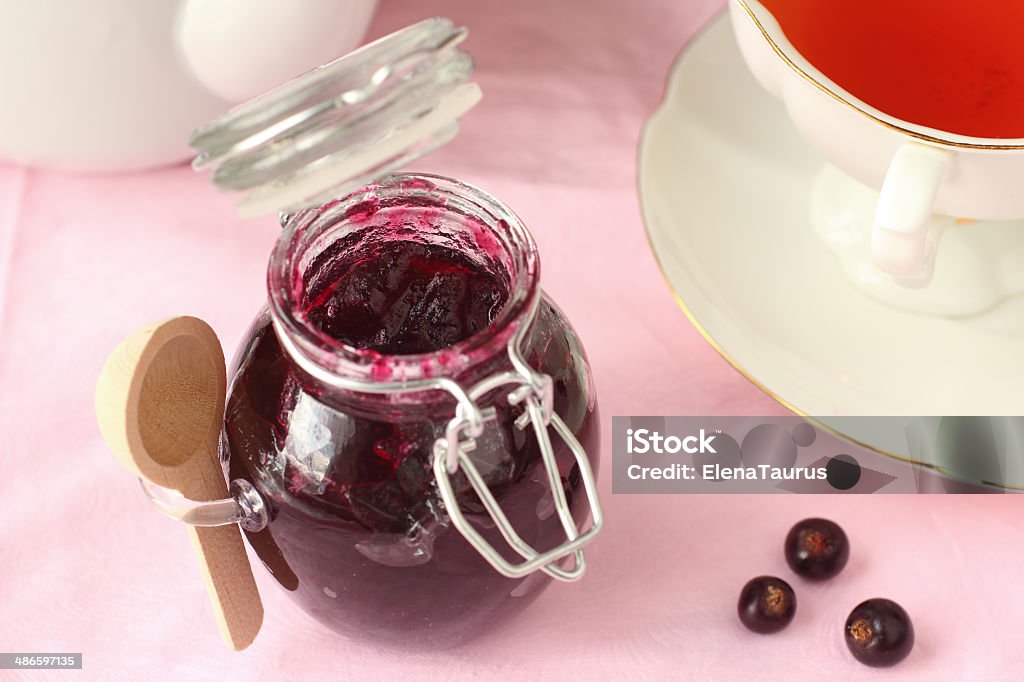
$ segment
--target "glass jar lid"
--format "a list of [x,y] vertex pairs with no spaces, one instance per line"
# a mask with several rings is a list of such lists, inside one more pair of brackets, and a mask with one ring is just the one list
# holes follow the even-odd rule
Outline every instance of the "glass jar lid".
[[345,194],[420,157],[450,140],[458,131],[458,119],[482,98],[478,85],[468,82],[473,72],[472,58],[458,48],[468,31],[445,18],[432,18],[399,30],[237,106],[194,131],[190,143],[197,153],[193,168],[212,169],[212,181],[220,189],[243,193],[236,206],[243,217],[278,211],[291,212]]

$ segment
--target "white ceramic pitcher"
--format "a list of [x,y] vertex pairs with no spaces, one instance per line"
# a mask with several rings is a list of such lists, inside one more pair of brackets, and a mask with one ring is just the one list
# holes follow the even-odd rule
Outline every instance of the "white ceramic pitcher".
[[351,50],[362,40],[377,0],[0,0],[0,157],[22,163],[79,171],[124,171],[162,165],[190,158],[188,139],[192,129],[232,105]]

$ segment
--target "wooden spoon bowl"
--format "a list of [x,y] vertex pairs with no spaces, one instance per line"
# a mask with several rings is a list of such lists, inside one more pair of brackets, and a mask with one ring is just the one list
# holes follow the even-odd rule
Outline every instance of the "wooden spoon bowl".
[[[218,456],[218,441],[223,417],[226,383],[223,351],[214,331],[204,321],[191,317],[177,317],[144,327],[127,338],[114,350],[103,369],[97,385],[96,408],[100,429],[109,447],[126,468],[147,481],[177,491],[194,501],[213,501],[230,497]],[[188,526],[224,639],[233,649],[243,649],[253,641],[262,623],[263,609],[238,527],[234,525],[211,527]]]

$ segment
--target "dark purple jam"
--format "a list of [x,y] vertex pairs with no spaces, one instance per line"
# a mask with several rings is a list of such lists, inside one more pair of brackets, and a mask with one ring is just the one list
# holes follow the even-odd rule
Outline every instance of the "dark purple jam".
[[[508,297],[508,283],[468,256],[445,246],[407,241],[386,241],[339,260],[339,265],[326,273],[327,285],[307,294],[307,315],[314,325],[336,340],[355,347],[375,350],[387,355],[407,355],[431,352],[451,346],[485,329],[497,316]],[[329,248],[320,260],[335,260]]]
[[[265,530],[248,536],[259,558],[308,613],[337,631],[372,642],[408,646],[450,646],[488,630],[528,605],[550,580],[539,572],[518,580],[500,576],[450,524],[432,474],[432,446],[454,414],[455,402],[445,393],[400,400],[325,387],[300,371],[282,350],[266,310],[256,320],[236,356],[222,439],[222,455],[230,477],[250,480],[271,504],[271,522]],[[495,261],[453,248],[399,239],[383,239],[354,248],[342,241],[320,252],[304,272],[303,311],[312,325],[340,342],[386,355],[423,353],[445,349],[476,334],[489,334],[510,295],[510,276]],[[482,402],[497,409],[473,453],[475,463],[522,539],[542,551],[565,542],[532,427],[522,430],[513,425],[522,408],[508,406],[506,391],[497,391]],[[595,396],[582,346],[563,314],[544,297],[526,341],[524,355],[530,365],[554,379],[554,408],[581,442],[595,467],[600,438]],[[579,468],[566,445],[551,433],[562,484],[578,522],[584,519],[586,507]],[[487,540],[513,558],[461,471],[453,477],[462,510]],[[507,355],[500,351],[455,378],[466,387],[492,372],[511,370]]]

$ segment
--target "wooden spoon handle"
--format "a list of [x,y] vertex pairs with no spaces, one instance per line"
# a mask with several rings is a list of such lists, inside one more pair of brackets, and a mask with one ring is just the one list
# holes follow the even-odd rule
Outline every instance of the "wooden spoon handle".
[[[235,650],[245,649],[254,640],[262,624],[263,608],[243,541],[239,526],[233,524],[228,526],[210,527],[188,527],[223,640]],[[219,459],[218,446],[219,432],[218,428],[213,430],[205,444],[185,463],[168,471],[170,483],[188,498],[199,501],[211,501],[229,498],[230,494]]]
[[235,650],[245,649],[254,640],[260,629],[263,617],[263,609],[238,526],[232,525],[216,527],[189,527],[189,533],[199,559],[204,579],[224,641]]

